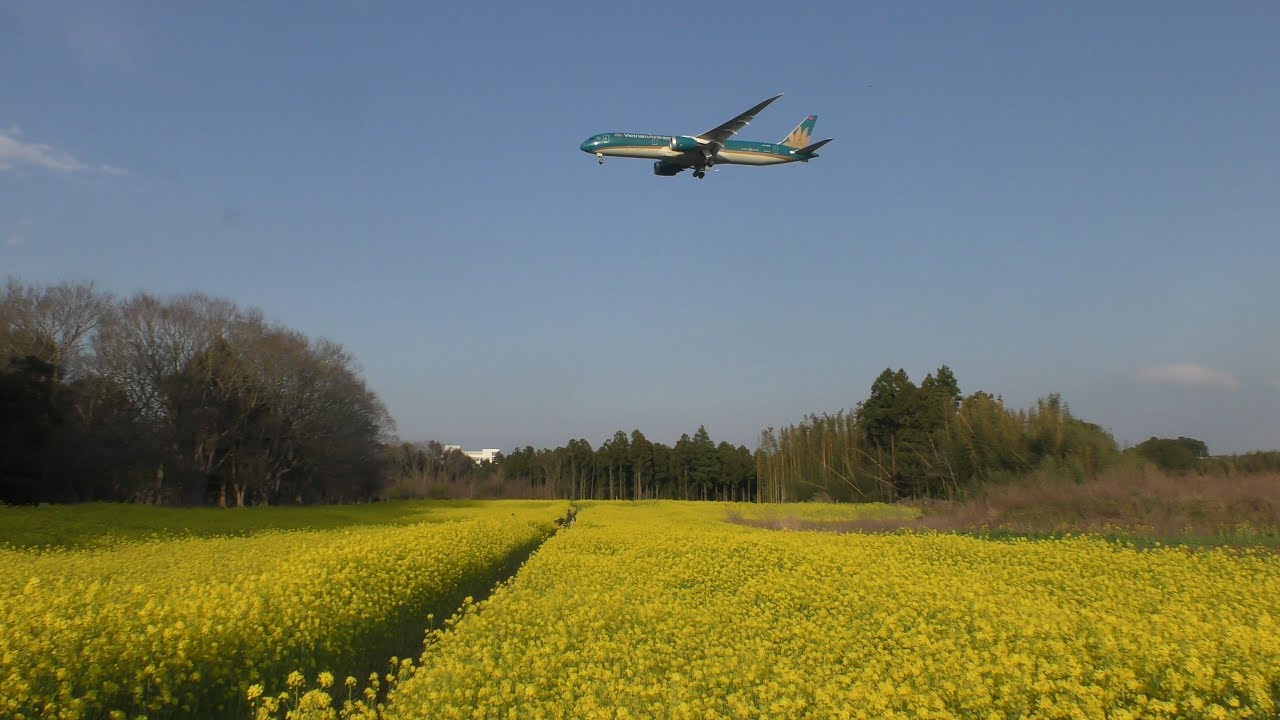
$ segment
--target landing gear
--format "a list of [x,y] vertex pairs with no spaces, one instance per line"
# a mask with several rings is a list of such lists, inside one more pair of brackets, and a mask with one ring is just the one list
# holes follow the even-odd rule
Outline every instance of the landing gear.
[[695,178],[701,179],[705,177],[707,168],[712,168],[715,163],[715,156],[710,153],[706,153],[704,157],[704,163],[699,166],[695,166],[693,174]]
[[603,164],[604,162],[604,157],[602,153],[596,153],[596,156],[599,164]]

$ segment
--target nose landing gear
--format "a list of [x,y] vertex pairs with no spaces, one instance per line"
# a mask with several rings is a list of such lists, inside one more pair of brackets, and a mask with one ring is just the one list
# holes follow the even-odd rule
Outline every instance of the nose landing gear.
[[604,158],[603,153],[597,152],[596,154],[595,152],[599,164],[603,164],[604,162]]

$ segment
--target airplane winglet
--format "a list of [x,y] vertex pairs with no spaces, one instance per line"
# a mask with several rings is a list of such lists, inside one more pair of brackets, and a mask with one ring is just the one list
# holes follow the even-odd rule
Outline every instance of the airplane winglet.
[[746,126],[759,112],[783,95],[781,93],[763,101],[732,119],[709,131],[695,137],[705,143],[722,143]]

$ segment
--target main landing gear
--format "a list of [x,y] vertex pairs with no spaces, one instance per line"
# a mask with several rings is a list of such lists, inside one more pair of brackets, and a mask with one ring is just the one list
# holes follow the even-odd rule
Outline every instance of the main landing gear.
[[696,178],[701,179],[705,177],[705,171],[701,169],[695,169],[693,173],[693,177]]

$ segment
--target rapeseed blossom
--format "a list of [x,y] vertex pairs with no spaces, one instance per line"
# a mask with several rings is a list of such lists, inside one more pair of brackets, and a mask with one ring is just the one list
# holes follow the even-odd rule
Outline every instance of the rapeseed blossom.
[[724,523],[722,505],[673,503],[599,504],[584,508],[575,527],[546,542],[511,582],[430,638],[419,666],[390,692],[384,716],[392,720],[445,718],[1275,718],[1280,675],[1280,557],[1270,552],[1133,548],[1090,538],[1002,542],[948,534],[870,534],[780,533]]
[[[427,610],[455,606],[460,589],[487,585],[501,565],[522,548],[533,548],[554,530],[553,520],[565,513],[567,503],[546,503],[541,506],[490,506],[470,511],[470,518],[438,523],[392,526],[370,526],[324,531],[267,532],[247,537],[126,542],[89,550],[0,550],[0,718],[61,718],[243,716],[245,697],[272,699],[283,683],[296,690],[314,676],[325,690],[335,682],[329,671],[381,666],[393,651],[420,645]],[[317,707],[321,695],[311,694],[306,707]]]
[[[749,517],[785,517],[778,507],[745,508],[713,503],[582,503],[577,523],[544,543],[515,577],[482,601],[460,597],[520,546],[531,547],[547,536],[564,503],[512,513],[500,505],[479,505],[473,518],[440,525],[261,535],[249,539],[150,542],[90,552],[0,552],[0,716],[68,718],[212,716],[363,720],[436,718],[1276,718],[1280,685],[1280,555],[1271,552],[1134,548],[1089,537],[1007,542],[936,533],[848,534],[777,532],[723,522],[730,511]],[[396,631],[420,633],[422,608],[444,601],[462,603],[462,610],[429,634],[419,662],[392,657],[389,672],[365,674]],[[831,519],[881,509],[799,508],[801,516]]]

